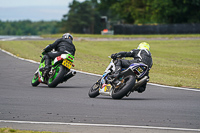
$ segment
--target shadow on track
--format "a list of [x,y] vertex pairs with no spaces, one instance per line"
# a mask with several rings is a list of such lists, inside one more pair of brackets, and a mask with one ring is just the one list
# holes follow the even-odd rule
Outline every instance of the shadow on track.
[[85,86],[58,86],[54,88],[50,88],[50,87],[44,85],[44,86],[31,87],[34,88],[44,88],[55,89],[66,88],[67,89],[74,88],[78,89],[79,88],[85,88]]
[[132,100],[136,101],[149,100],[147,101],[152,100],[157,100],[155,101],[160,100],[162,99],[154,98],[129,98],[125,97],[121,99],[112,99],[112,98],[108,96],[109,97],[97,97],[94,99],[104,99],[117,100],[127,101]]

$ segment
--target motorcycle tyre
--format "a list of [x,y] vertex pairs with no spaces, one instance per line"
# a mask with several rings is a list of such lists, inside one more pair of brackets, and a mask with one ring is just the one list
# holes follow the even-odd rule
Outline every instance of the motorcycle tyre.
[[129,78],[127,82],[126,80],[126,83],[124,87],[119,91],[115,93],[114,90],[113,90],[111,95],[113,99],[121,99],[125,96],[126,96],[128,92],[130,92],[133,87],[135,84],[136,79],[135,76],[131,75],[128,76],[124,78]]
[[36,87],[40,84],[38,76],[37,77],[36,81],[35,79],[34,81],[35,76],[35,74],[31,82],[31,83],[33,87]]
[[50,84],[48,79],[48,84],[47,82],[48,86],[48,87],[53,88],[55,88],[62,80],[62,79],[67,72],[68,69],[62,65],[57,66],[61,68],[60,69],[57,75],[54,80],[53,80]]
[[[88,93],[88,94],[90,98],[94,98],[98,96],[100,93],[99,94],[99,89],[95,88],[95,90],[93,90],[94,88],[93,87],[97,84],[99,84],[97,81],[91,88]],[[99,87],[98,86],[98,88],[99,88]]]

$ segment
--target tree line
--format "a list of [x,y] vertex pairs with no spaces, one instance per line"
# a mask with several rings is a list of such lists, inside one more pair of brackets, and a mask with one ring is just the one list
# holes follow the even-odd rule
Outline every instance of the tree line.
[[158,24],[191,23],[200,23],[200,0],[85,0],[84,2],[80,2],[76,0],[73,0],[69,5],[69,11],[64,14],[62,20],[58,21],[53,21],[47,22],[43,21],[37,22],[32,22],[28,20],[25,21],[5,22],[0,21],[0,34],[10,34],[23,35],[21,34],[30,35],[50,34],[68,32],[76,33],[80,33],[99,34],[102,29],[107,28],[112,29],[114,24]]
[[0,35],[33,35],[50,34],[54,34],[58,32],[58,28],[56,26],[58,22],[56,21],[48,21],[50,22],[43,21],[33,22],[29,20],[25,20],[21,21],[0,21]]

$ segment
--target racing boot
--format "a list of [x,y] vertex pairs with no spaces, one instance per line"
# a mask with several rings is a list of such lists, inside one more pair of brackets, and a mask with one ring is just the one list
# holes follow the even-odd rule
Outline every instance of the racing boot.
[[46,58],[45,61],[45,67],[41,68],[40,71],[45,71],[45,73],[49,73],[50,69],[50,64],[51,60],[48,58]]
[[145,83],[145,84],[141,86],[136,89],[137,92],[140,93],[144,92],[146,89],[146,84],[148,83]]
[[144,92],[146,88],[145,88],[141,86],[142,87],[137,88],[136,92],[137,90],[139,94],[140,93]]
[[120,77],[121,67],[122,66],[116,66],[116,70],[113,74],[108,76],[108,77],[113,78],[119,79],[118,78]]
[[50,65],[51,61],[48,57],[45,61],[45,65],[44,69],[48,72],[50,71]]

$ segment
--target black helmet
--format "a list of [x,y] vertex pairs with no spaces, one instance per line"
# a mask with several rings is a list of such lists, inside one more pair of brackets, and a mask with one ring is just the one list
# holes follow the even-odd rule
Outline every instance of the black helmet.
[[65,39],[67,39],[67,38],[72,40],[73,42],[73,36],[69,33],[65,33],[65,35],[64,33],[62,37]]

